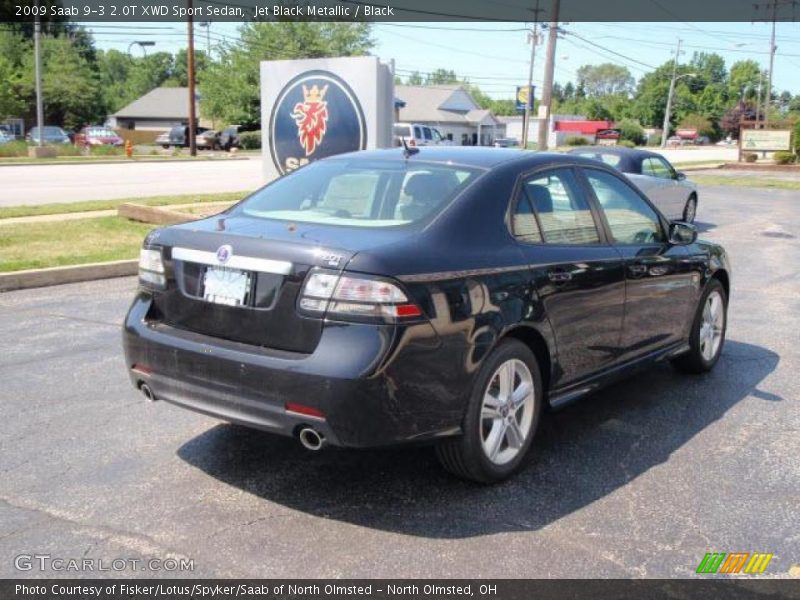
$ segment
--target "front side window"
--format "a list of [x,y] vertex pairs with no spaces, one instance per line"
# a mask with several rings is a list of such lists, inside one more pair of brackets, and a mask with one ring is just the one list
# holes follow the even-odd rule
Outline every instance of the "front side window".
[[545,243],[554,244],[593,244],[599,242],[599,235],[588,202],[582,194],[571,169],[558,169],[542,174],[536,174],[524,182],[522,187],[523,193],[537,214]]
[[425,139],[429,141],[432,140],[432,136],[431,129],[427,127],[423,127],[423,134]]
[[615,242],[621,244],[643,244],[664,242],[665,238],[661,222],[655,210],[629,185],[619,178],[609,173],[592,169],[585,169],[585,173],[605,216]]
[[419,221],[443,210],[455,196],[477,178],[481,171],[464,167],[429,163],[415,163],[411,165],[405,162],[365,160],[330,160],[315,162],[288,174],[250,196],[237,208],[243,215],[303,223],[312,223],[366,227],[379,227],[403,225]]
[[417,139],[422,139],[422,137],[421,128],[418,126],[414,126],[414,137]]
[[654,157],[644,158],[642,162],[642,174],[664,179],[673,179],[673,171],[669,165],[662,159]]

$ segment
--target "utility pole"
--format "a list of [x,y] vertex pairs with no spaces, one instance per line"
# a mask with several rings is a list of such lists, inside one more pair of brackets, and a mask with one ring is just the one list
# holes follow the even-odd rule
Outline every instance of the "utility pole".
[[797,0],[771,0],[762,5],[756,4],[755,9],[765,8],[765,12],[772,10],[770,19],[772,24],[771,31],[769,68],[767,80],[767,87],[765,91],[764,107],[763,111],[764,127],[768,124],[769,117],[768,113],[771,102],[772,86],[775,54],[777,49],[775,42],[776,32],[776,23],[778,19],[778,11],[785,7],[792,7],[793,11],[795,7],[798,3]]
[[756,123],[759,123],[761,119],[761,105],[762,93],[763,71],[759,69],[759,81],[757,87],[757,94],[756,117]]
[[666,105],[661,140],[661,148],[666,148],[670,125],[670,116],[674,91],[676,82],[677,69],[682,40],[678,39],[677,47],[673,64],[673,68]]
[[553,0],[551,17],[549,27],[549,32],[541,104],[539,110],[539,118],[538,141],[537,150],[542,151],[547,149],[551,108],[552,92],[554,75],[556,44],[558,33],[558,21],[560,6],[560,0]]
[[538,22],[540,9],[539,6],[539,0],[537,0],[534,12],[534,20],[533,33],[529,34],[530,38],[531,48],[527,88],[528,97],[525,107],[523,122],[523,129],[522,138],[523,148],[527,149],[528,145],[528,137],[530,118],[530,114],[534,103],[534,99],[532,91],[535,56],[538,34]]
[[210,21],[205,21],[198,24],[202,27],[206,29],[206,55],[210,60],[211,52],[210,28],[211,23]]
[[[41,51],[41,22],[36,9],[34,20],[34,42],[35,64],[36,111],[37,116],[38,146],[44,146],[44,135],[43,128],[44,124],[43,109],[42,80]],[[39,5],[37,0],[35,7],[37,10]]]
[[769,108],[771,104],[772,83],[775,53],[777,48],[775,43],[776,25],[778,2],[776,1],[772,3],[772,22],[770,48],[770,54],[768,78],[767,87],[765,96],[764,115],[764,124],[766,129],[769,118]]
[[197,156],[196,135],[196,114],[195,91],[195,75],[194,52],[194,38],[192,8],[192,0],[187,0],[188,13],[187,17],[188,27],[188,40],[187,67],[189,98],[189,124],[188,131],[190,156]]

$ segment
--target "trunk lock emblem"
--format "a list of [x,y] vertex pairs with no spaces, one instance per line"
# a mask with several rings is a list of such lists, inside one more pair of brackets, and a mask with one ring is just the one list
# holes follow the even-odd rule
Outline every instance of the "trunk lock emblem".
[[222,264],[226,263],[233,254],[233,250],[231,245],[226,244],[219,247],[216,252],[216,258],[218,262]]

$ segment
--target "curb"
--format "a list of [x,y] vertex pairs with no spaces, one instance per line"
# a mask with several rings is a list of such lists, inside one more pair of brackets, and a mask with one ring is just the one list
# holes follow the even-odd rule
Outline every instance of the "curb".
[[26,270],[7,273],[0,273],[0,292],[50,286],[94,280],[137,275],[138,271],[138,260],[133,259],[73,266],[67,266]]
[[250,160],[249,156],[217,158],[211,157],[190,158],[136,159],[98,160],[66,160],[62,161],[56,160],[38,163],[34,162],[6,162],[0,161],[0,168],[5,167],[16,167],[25,166],[32,167],[62,165],[78,165],[117,164],[164,163],[195,162],[213,162]]

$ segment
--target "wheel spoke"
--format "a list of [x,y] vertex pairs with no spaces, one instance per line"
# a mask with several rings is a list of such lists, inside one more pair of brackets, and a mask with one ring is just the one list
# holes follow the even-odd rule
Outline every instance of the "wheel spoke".
[[506,423],[502,420],[498,420],[493,423],[492,428],[485,442],[485,450],[486,448],[488,458],[493,461],[495,460],[500,449],[506,433]]
[[506,438],[510,447],[517,448],[521,448],[524,441],[524,436],[516,419],[517,418],[513,418],[506,428]]
[[512,393],[514,384],[515,372],[513,363],[509,361],[503,365],[498,374],[499,382],[499,391],[498,398],[504,402],[508,401]]
[[532,389],[531,384],[525,381],[521,381],[519,386],[513,392],[511,401],[513,409],[517,409],[523,404],[530,394]]

